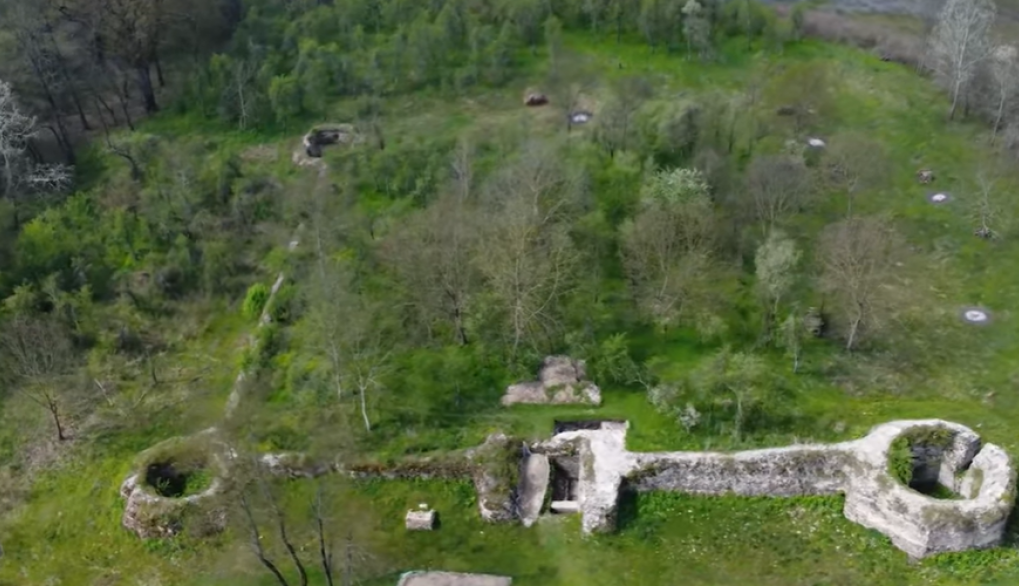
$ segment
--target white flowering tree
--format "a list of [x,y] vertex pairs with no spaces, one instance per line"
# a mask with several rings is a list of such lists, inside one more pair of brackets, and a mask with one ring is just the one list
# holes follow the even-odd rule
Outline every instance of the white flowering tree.
[[29,141],[37,131],[35,118],[25,114],[19,106],[11,85],[0,79],[0,157],[3,191],[3,196],[12,197],[16,189],[24,185],[33,190],[47,190],[61,187],[68,182],[70,175],[66,167],[59,165],[43,165],[33,164],[26,155]]

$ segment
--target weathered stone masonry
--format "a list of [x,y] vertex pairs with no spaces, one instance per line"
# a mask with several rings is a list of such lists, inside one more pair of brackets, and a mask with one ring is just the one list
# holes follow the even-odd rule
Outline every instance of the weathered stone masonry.
[[[581,463],[576,494],[584,532],[613,531],[620,492],[623,488],[639,491],[664,490],[706,495],[791,496],[846,494],[845,515],[850,520],[887,535],[896,547],[917,558],[936,553],[990,547],[1000,544],[1016,493],[1016,474],[1005,451],[993,444],[981,445],[979,437],[967,427],[939,420],[896,421],[875,427],[861,440],[825,445],[803,445],[732,453],[696,452],[640,453],[625,450],[625,428],[563,432],[531,448],[537,452],[560,454],[567,446],[576,452]],[[888,473],[889,451],[894,440],[906,431],[936,427],[947,431],[948,447],[925,446],[941,464],[936,473],[940,483],[964,497],[959,500],[938,500],[904,486]]]

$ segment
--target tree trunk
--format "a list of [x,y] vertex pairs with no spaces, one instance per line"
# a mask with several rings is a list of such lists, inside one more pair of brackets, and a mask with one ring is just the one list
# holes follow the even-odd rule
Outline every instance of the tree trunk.
[[862,320],[860,317],[856,317],[853,321],[850,328],[850,332],[847,341],[846,345],[846,349],[849,353],[853,351],[858,334],[860,324]]
[[320,557],[327,586],[334,586],[332,571],[332,555],[329,551],[325,535],[324,522],[322,507],[322,490],[320,485],[316,493],[315,511],[317,528],[319,551]]
[[137,84],[141,92],[146,111],[150,114],[158,112],[159,108],[156,99],[151,77],[150,65],[147,62],[136,67]]
[[47,397],[46,401],[47,403],[47,407],[53,419],[57,432],[58,440],[62,442],[67,439],[65,433],[63,425],[60,418],[59,408],[54,399]]
[[160,60],[158,54],[155,54],[153,60],[157,75],[157,80],[160,88],[164,88],[166,84]]
[[992,143],[996,138],[996,136],[999,130],[1001,121],[1003,117],[1005,103],[1006,101],[1006,95],[1003,90],[1000,95],[999,105],[996,117],[993,128],[992,135]]
[[362,385],[359,391],[360,399],[360,407],[361,413],[365,427],[366,431],[370,433],[371,431],[371,426],[369,418],[367,414],[366,405],[366,390],[367,385]]
[[134,124],[129,111],[129,86],[127,81],[125,80],[117,94],[120,102],[121,108],[131,132],[135,130]]

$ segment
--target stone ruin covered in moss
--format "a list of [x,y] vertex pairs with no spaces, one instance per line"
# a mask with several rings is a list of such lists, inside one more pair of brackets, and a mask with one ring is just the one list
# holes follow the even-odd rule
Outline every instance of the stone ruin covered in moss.
[[[615,424],[605,429],[566,431],[531,447],[532,453],[563,462],[574,462],[575,473],[558,464],[562,474],[575,476],[570,492],[552,496],[552,512],[557,508],[557,496],[568,499],[569,505],[559,504],[559,508],[580,512],[584,533],[614,530],[621,491],[672,491],[704,495],[733,495],[785,497],[844,494],[846,518],[888,536],[894,545],[916,559],[936,553],[992,547],[1001,543],[1016,493],[1016,474],[1006,452],[992,444],[981,444],[980,438],[968,427],[940,420],[893,421],[876,427],[860,440],[824,445],[803,445],[729,453],[703,452],[633,453],[625,449],[626,428]],[[956,498],[938,498],[920,491],[934,484]],[[895,475],[896,456],[900,475]]]
[[714,452],[630,452],[625,447],[628,423],[619,421],[586,422],[573,426],[556,424],[560,431],[547,441],[529,442],[495,433],[481,446],[463,453],[471,465],[452,470],[473,477],[481,515],[488,521],[519,521],[529,527],[542,514],[580,513],[584,533],[613,531],[620,499],[623,492],[671,491],[702,495],[733,495],[786,497],[845,494],[844,514],[849,520],[883,533],[900,549],[916,559],[936,553],[993,547],[1001,543],[1016,493],[1016,474],[1006,452],[992,444],[983,444],[970,428],[941,420],[896,421],[876,426],[863,438],[843,443],[802,445],[728,453]]
[[171,537],[183,531],[186,525],[195,535],[205,535],[219,532],[225,527],[226,515],[223,497],[226,491],[226,448],[216,441],[214,434],[210,431],[191,436],[167,440],[141,453],[136,460],[133,473],[122,483],[120,492],[126,503],[121,525],[144,539]]

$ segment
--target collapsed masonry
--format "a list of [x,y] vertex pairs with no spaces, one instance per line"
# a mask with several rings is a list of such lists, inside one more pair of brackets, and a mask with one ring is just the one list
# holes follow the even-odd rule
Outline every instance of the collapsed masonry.
[[[618,502],[623,491],[673,491],[704,495],[793,496],[844,494],[846,518],[888,536],[894,545],[916,559],[936,553],[992,547],[1000,544],[1016,493],[1016,475],[1007,454],[996,445],[984,444],[970,428],[939,420],[897,421],[877,426],[860,440],[824,445],[803,445],[730,453],[696,452],[637,453],[625,450],[626,423],[608,422],[598,429],[565,430],[546,441],[534,443],[523,449],[518,487],[514,495],[517,517],[528,526],[539,517],[550,484],[552,489],[550,513],[580,512],[584,533],[610,531],[615,528]],[[899,482],[888,470],[894,440],[908,435],[916,438],[939,437],[938,443],[924,444],[922,439],[911,446],[914,463],[913,478],[919,483],[939,483],[962,498],[953,501],[933,498]]]

